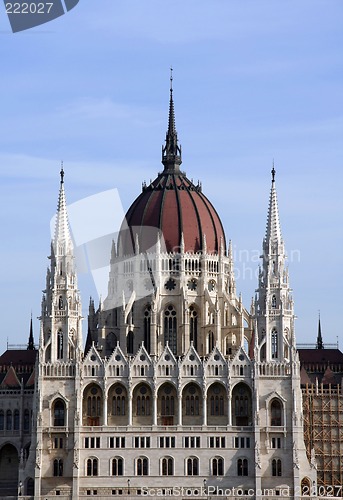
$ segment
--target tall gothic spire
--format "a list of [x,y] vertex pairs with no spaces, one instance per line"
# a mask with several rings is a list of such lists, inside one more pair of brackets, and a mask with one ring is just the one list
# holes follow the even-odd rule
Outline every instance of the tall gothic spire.
[[173,96],[173,78],[172,73],[173,69],[171,67],[170,84],[170,96],[169,109],[168,128],[166,136],[165,146],[162,147],[162,162],[165,171],[174,172],[178,172],[181,170],[179,168],[182,162],[181,155],[181,146],[178,145],[177,131],[175,125],[175,116]]
[[64,185],[64,175],[63,162],[62,162],[60,174],[60,185],[58,205],[56,218],[55,233],[53,243],[55,254],[56,256],[58,248],[60,249],[59,253],[66,254],[73,250],[73,245],[68,222],[67,208],[65,192]]
[[280,223],[278,207],[277,196],[275,185],[275,173],[276,173],[273,162],[272,175],[272,183],[269,202],[268,216],[267,220],[266,237],[266,242],[270,241],[272,243],[281,243],[282,239]]

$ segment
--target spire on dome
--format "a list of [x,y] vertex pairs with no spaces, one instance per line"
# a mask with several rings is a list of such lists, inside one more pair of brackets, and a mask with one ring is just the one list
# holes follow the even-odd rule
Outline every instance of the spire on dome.
[[317,341],[316,345],[316,349],[324,349],[324,347],[321,330],[320,313],[319,313],[318,330]]
[[181,157],[181,148],[178,144],[177,134],[175,124],[175,116],[173,96],[173,70],[171,67],[170,84],[170,97],[169,108],[168,129],[166,135],[166,139],[165,146],[162,147],[162,163],[164,166],[166,171],[178,172],[180,166],[182,162]]
[[58,205],[56,218],[55,233],[53,243],[54,251],[57,256],[57,248],[62,249],[64,255],[73,248],[73,245],[68,222],[67,208],[65,192],[64,185],[64,174],[63,163],[62,161],[60,175],[60,187]]
[[269,241],[273,243],[281,243],[282,239],[278,208],[277,195],[275,185],[275,174],[274,161],[273,163],[273,167],[271,172],[272,176],[272,183],[270,195],[268,214],[266,233],[266,241]]
[[30,330],[29,339],[28,343],[27,350],[35,350],[34,342],[33,331],[32,314],[31,312],[30,326]]

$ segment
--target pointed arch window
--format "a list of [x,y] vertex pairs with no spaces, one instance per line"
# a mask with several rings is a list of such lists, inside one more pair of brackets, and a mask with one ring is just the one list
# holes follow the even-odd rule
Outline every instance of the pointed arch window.
[[208,353],[212,352],[212,351],[214,348],[214,335],[213,331],[210,331],[207,336]]
[[57,359],[62,359],[63,357],[63,334],[62,330],[58,330],[57,337]]
[[12,430],[12,414],[11,410],[7,410],[6,417],[6,430]]
[[0,431],[4,430],[4,411],[2,410],[0,410]]
[[63,476],[63,460],[61,459],[55,459],[53,465],[53,473],[54,477],[59,477]]
[[277,359],[278,357],[278,334],[276,329],[274,328],[272,329],[271,338],[271,355],[272,359]]
[[190,325],[189,323],[190,333],[190,342],[193,342],[193,346],[197,351],[198,344],[197,346],[198,336],[198,315],[197,311],[194,306],[190,306],[189,311],[189,317]]
[[165,345],[168,344],[173,354],[177,354],[177,316],[176,311],[173,305],[169,305],[164,312],[164,339]]
[[270,408],[271,412],[271,426],[281,426],[282,424],[282,406],[281,402],[277,399],[274,399],[271,404]]
[[13,427],[14,430],[19,430],[20,422],[19,414],[19,410],[17,408],[14,412],[14,416]]
[[174,396],[168,396],[170,395],[165,396],[163,395],[161,399],[161,416],[173,416],[174,414]]
[[56,426],[65,426],[65,406],[64,402],[60,399],[59,399],[55,402],[53,412],[53,425]]
[[144,345],[149,354],[150,353],[151,343],[151,306],[150,304],[145,307],[144,314]]
[[125,396],[123,395],[115,395],[114,397],[113,395],[112,408],[112,415],[119,416],[121,416],[125,415]]
[[272,476],[277,477],[283,476],[282,475],[282,464],[281,459],[273,459],[272,462]]

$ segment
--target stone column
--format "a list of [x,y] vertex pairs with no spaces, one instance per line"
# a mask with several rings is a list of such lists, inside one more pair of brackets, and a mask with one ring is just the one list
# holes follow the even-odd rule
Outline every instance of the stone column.
[[131,426],[132,426],[132,402],[133,398],[132,393],[130,388],[128,400],[128,425]]

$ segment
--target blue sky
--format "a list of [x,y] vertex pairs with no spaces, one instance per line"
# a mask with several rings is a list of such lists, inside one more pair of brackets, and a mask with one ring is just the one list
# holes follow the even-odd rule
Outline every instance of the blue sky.
[[[189,0],[164,2],[160,0],[90,1],[82,1],[68,14],[46,25],[13,35],[3,6],[0,11],[1,110],[0,129],[0,262],[2,330],[0,348],[5,349],[7,338],[10,344],[27,342],[31,309],[33,314],[35,338],[38,342],[41,292],[44,287],[50,236],[49,223],[57,207],[60,161],[64,159],[67,197],[69,203],[116,187],[125,210],[140,192],[142,181],[154,178],[161,169],[160,159],[167,123],[170,64],[174,66],[174,93],[178,134],[183,148],[183,167],[189,178],[202,181],[203,189],[221,216],[227,238],[233,241],[238,279],[237,289],[242,292],[244,303],[248,308],[258,282],[251,274],[257,268],[256,255],[260,250],[265,230],[272,163],[274,158],[282,229],[287,251],[295,256],[289,263],[297,317],[296,332],[298,342],[312,342],[316,339],[318,314],[320,308],[324,341],[333,344],[342,336],[341,318],[343,178],[342,159],[343,105],[342,78],[343,58],[342,1],[333,1]],[[89,276],[81,273],[79,280],[85,318],[90,294],[96,295]]]

